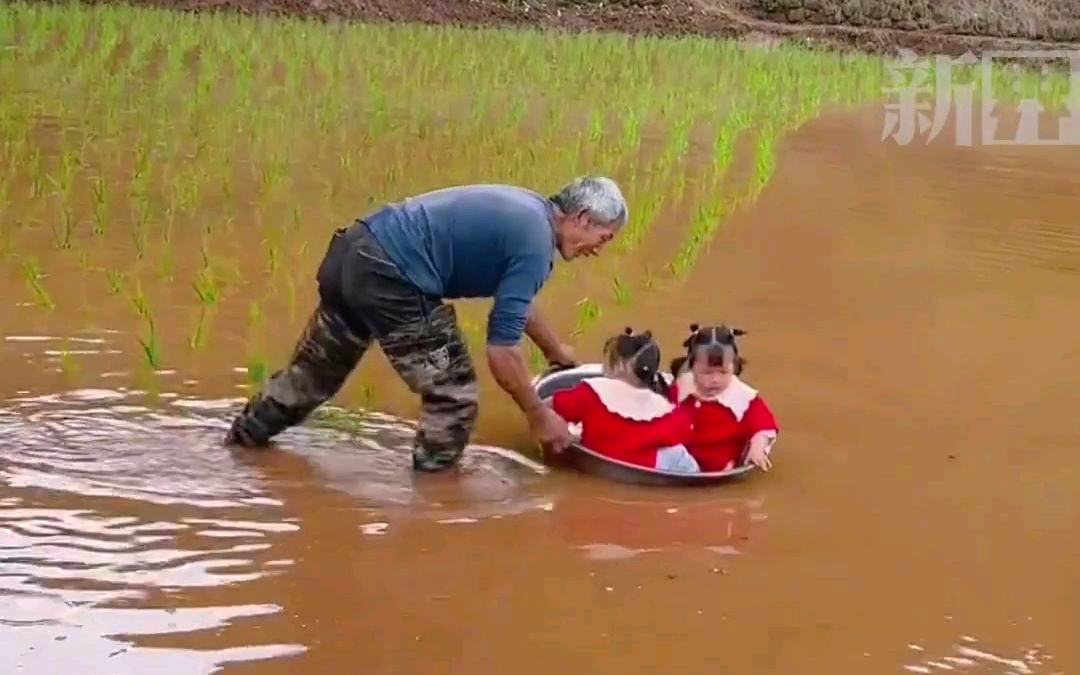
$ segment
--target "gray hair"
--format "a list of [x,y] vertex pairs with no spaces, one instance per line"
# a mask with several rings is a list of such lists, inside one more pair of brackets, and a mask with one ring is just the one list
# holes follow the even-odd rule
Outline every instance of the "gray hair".
[[598,225],[615,229],[621,228],[628,221],[628,205],[617,183],[608,177],[583,176],[575,179],[566,185],[550,199],[563,213],[572,215],[583,211],[587,213],[592,221]]

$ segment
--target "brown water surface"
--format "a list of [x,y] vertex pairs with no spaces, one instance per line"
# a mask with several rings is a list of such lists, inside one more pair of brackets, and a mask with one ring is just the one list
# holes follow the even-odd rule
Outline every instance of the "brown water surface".
[[[78,311],[48,313],[23,303],[2,313],[0,436],[0,613],[5,673],[203,675],[228,662],[227,672],[408,674],[535,673],[922,673],[1075,673],[1080,616],[1077,475],[1080,269],[1080,157],[1072,148],[885,147],[878,114],[816,120],[785,144],[775,177],[754,207],[733,217],[687,282],[644,297],[578,343],[583,356],[595,356],[603,337],[633,315],[677,346],[688,323],[727,319],[747,329],[748,380],[765,392],[783,424],[775,471],[735,487],[677,492],[612,486],[577,476],[544,474],[514,456],[474,450],[464,478],[412,477],[406,468],[409,424],[384,414],[349,423],[324,419],[282,436],[280,450],[258,455],[229,452],[218,441],[239,395],[243,317],[217,316],[219,340],[198,355],[176,356],[145,392],[127,388],[137,357],[126,303],[78,274],[63,275],[44,244],[40,256],[54,294],[85,298]],[[509,403],[488,384],[479,441],[527,450],[522,425]],[[311,297],[309,276],[299,269],[299,312],[271,314],[274,360],[287,354]],[[166,353],[179,354],[186,330],[168,328],[193,312],[186,289],[158,299]],[[363,372],[380,384],[380,407],[406,417],[414,403],[387,371],[375,354]],[[22,279],[14,272],[0,280],[0,298],[27,298]],[[575,289],[564,283],[543,299],[549,309],[570,304]],[[325,246],[325,228],[309,236],[313,256]],[[585,261],[574,279],[589,280]],[[554,317],[568,331],[573,316]]]

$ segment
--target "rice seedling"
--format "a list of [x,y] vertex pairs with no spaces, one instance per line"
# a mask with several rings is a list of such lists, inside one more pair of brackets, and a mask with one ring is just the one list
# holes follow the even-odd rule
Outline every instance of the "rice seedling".
[[9,205],[8,184],[8,175],[0,175],[0,214],[6,215],[6,212]]
[[259,352],[248,354],[245,365],[246,381],[249,390],[257,390],[269,377],[270,368],[266,356]]
[[132,227],[131,233],[136,259],[142,259],[146,253],[147,239],[147,230],[149,226],[151,214],[151,203],[144,197],[138,197],[133,214]]
[[92,188],[94,221],[93,232],[97,235],[104,235],[107,231],[110,205],[108,189],[108,185],[102,177],[98,176],[94,178]]
[[250,303],[248,311],[248,323],[249,335],[253,338],[258,335],[264,324],[265,317],[263,311],[261,303],[254,301]]
[[72,353],[70,338],[64,337],[58,356],[60,372],[69,378],[76,378],[82,371]]
[[[143,360],[160,365],[163,337],[181,331],[191,349],[203,351],[212,340],[212,316],[240,316],[254,289],[271,288],[286,301],[290,320],[309,300],[298,292],[312,276],[328,230],[385,201],[452,184],[508,181],[547,191],[581,172],[613,174],[630,197],[631,219],[614,248],[619,271],[587,265],[560,268],[544,295],[554,296],[556,311],[573,311],[575,336],[601,330],[606,307],[630,308],[654,287],[663,264],[676,278],[691,276],[727,214],[758,199],[775,174],[784,137],[824,110],[878,102],[887,76],[880,58],[813,52],[791,44],[759,51],[725,41],[503,31],[476,31],[430,26],[355,25],[107,6],[14,2],[0,5],[0,91],[19,93],[0,97],[0,239],[0,265],[18,265],[37,306],[54,309],[40,266],[58,280],[79,249],[79,273],[105,268],[110,295],[130,294],[136,309]],[[1002,69],[991,78],[996,94],[1031,90],[1049,109],[1060,108],[1069,89],[1065,74],[1039,89],[1035,77]],[[236,362],[247,360],[249,383],[262,380],[263,338],[286,339],[248,305],[253,342],[248,354],[227,354]],[[151,283],[165,286],[182,306],[151,314]],[[462,321],[470,345],[483,346],[483,325]],[[597,278],[612,289],[570,305]],[[745,185],[731,185],[730,173],[745,162],[751,170]],[[530,368],[543,369],[543,354],[531,349]],[[44,250],[22,250],[35,244],[41,229]]]
[[540,349],[530,342],[527,347],[527,355],[530,371],[534,373],[540,373],[547,369],[548,363],[543,353]]
[[211,307],[217,305],[221,299],[221,289],[212,267],[205,266],[200,269],[192,283],[192,286],[199,303],[206,307]]
[[30,197],[33,199],[39,199],[45,194],[44,181],[44,175],[42,172],[40,162],[40,151],[35,151],[32,160],[30,167],[30,171],[32,175],[30,183]]
[[159,371],[163,366],[162,346],[160,337],[157,333],[153,316],[148,313],[144,315],[146,327],[146,333],[138,338],[144,365],[153,371]]
[[597,301],[589,298],[586,298],[576,303],[577,313],[575,328],[572,334],[576,336],[583,334],[589,330],[601,317],[601,307]]
[[130,296],[130,299],[138,317],[144,319],[151,319],[151,309],[150,302],[143,290],[141,281],[137,277],[134,281]]
[[110,294],[115,295],[119,294],[123,288],[127,277],[127,273],[118,270],[111,269],[106,270],[109,292]]
[[272,276],[276,273],[280,266],[281,262],[281,251],[277,243],[268,238],[264,240],[267,261],[266,268],[266,272]]
[[210,308],[203,306],[199,310],[195,324],[188,338],[188,347],[193,351],[201,350],[206,346],[209,336],[210,325],[212,317]]
[[376,388],[369,383],[361,383],[359,390],[359,402],[361,407],[367,408],[375,401],[376,393]]
[[36,259],[30,258],[24,261],[23,268],[25,281],[30,289],[36,305],[47,310],[51,310],[55,309],[56,305],[52,296],[44,286],[44,276]]
[[754,195],[758,195],[771,178],[775,167],[775,155],[774,138],[770,129],[765,129],[759,134],[756,151],[755,174],[752,190]]
[[171,282],[174,278],[175,274],[175,259],[173,251],[171,247],[166,246],[161,253],[158,268],[158,275],[161,280],[167,283]]
[[75,226],[75,217],[73,211],[70,207],[64,207],[61,211],[59,221],[53,225],[52,230],[55,244],[58,249],[65,250],[70,249],[72,244],[72,238]]
[[623,254],[633,251],[641,244],[658,214],[663,203],[663,195],[657,195],[651,197],[637,207],[636,215],[627,225],[617,241],[616,248],[619,253]]
[[612,284],[612,289],[615,302],[617,306],[624,307],[631,305],[632,295],[628,287],[622,283],[618,277],[614,277]]

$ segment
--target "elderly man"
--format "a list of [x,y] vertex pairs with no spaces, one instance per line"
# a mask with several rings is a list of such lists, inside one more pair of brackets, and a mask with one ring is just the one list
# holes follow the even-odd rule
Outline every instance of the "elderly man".
[[495,379],[523,411],[536,438],[558,452],[572,440],[565,422],[537,398],[520,344],[524,332],[553,364],[573,364],[573,357],[532,303],[551,273],[556,252],[565,260],[597,254],[627,221],[627,204],[616,182],[604,177],[580,177],[549,198],[523,188],[504,185],[472,185],[439,190],[394,203],[334,233],[317,275],[320,301],[294,351],[288,366],[272,376],[263,389],[249,400],[227,434],[226,443],[262,447],[285,428],[301,423],[313,410],[336,394],[374,339],[379,342],[390,363],[414,393],[421,395],[423,409],[413,451],[414,470],[439,471],[456,465],[473,432],[478,410],[477,377],[453,307],[444,299],[494,297],[488,320],[486,356]]

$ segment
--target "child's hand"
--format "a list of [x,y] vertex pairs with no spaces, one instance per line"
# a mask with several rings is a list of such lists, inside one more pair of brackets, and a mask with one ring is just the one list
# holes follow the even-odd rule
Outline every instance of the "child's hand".
[[771,461],[768,452],[768,446],[762,445],[752,444],[747,456],[747,462],[753,464],[763,471],[767,472],[771,467]]

